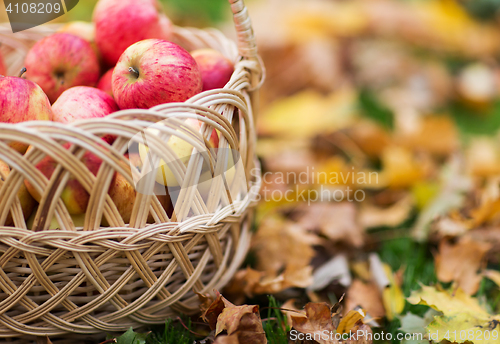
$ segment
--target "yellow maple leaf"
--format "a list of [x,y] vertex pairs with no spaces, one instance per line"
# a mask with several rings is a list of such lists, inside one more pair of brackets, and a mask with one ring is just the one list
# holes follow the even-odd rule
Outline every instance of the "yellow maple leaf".
[[458,289],[452,293],[447,291],[441,291],[431,286],[422,286],[421,290],[417,292],[412,292],[411,296],[407,299],[409,303],[427,305],[436,310],[443,312],[443,314],[447,316],[465,312],[472,314],[479,318],[487,319],[490,315],[481,307],[476,299],[466,294],[460,289]]
[[437,343],[445,339],[452,342],[459,343],[468,342],[478,344],[489,344],[498,343],[500,338],[499,316],[490,315],[486,310],[482,308],[478,301],[465,293],[460,289],[452,291],[440,290],[434,287],[428,286],[422,286],[421,291],[414,291],[407,300],[413,304],[420,304],[427,305],[443,314],[435,316],[433,321],[426,327],[429,339]]
[[275,135],[296,140],[307,139],[320,133],[333,131],[342,128],[351,123],[356,116],[356,94],[354,90],[350,89],[345,89],[326,96],[314,91],[308,90],[278,101],[271,105],[263,114],[259,124],[259,132],[264,135]]

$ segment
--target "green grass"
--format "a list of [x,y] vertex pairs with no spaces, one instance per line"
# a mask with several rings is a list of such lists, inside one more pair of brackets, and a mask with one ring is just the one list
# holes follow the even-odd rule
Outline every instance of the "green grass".
[[465,136],[474,135],[495,135],[498,131],[500,127],[500,100],[496,100],[492,105],[481,110],[465,106],[459,103],[452,104],[449,108],[449,110],[462,134]]
[[263,326],[269,344],[288,344],[287,333],[289,329],[286,319],[282,313],[279,309],[280,305],[276,299],[272,296],[268,296],[269,304],[267,311],[267,318],[265,318],[263,322]]
[[[182,323],[179,321],[168,319],[165,324],[164,328],[154,328],[148,336],[146,340],[146,344],[192,344],[196,340],[201,339],[188,330],[189,328],[192,332],[194,327],[190,318],[183,318]],[[184,324],[187,328],[187,329],[182,325]]]
[[358,105],[360,109],[362,114],[374,120],[379,123],[387,129],[393,129],[394,123],[394,116],[391,110],[389,109],[380,102],[373,93],[367,90],[360,90],[358,98]]

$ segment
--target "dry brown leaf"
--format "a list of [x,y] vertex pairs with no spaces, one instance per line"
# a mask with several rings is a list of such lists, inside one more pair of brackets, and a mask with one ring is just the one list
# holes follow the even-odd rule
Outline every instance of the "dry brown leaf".
[[267,340],[263,328],[259,313],[259,307],[256,305],[251,305],[235,306],[225,301],[226,306],[217,319],[216,336],[225,330],[229,336],[236,335],[239,342],[247,344],[267,344]]
[[454,281],[466,293],[470,295],[475,294],[478,290],[482,275],[477,272],[484,267],[484,263],[483,258],[492,246],[489,244],[475,241],[468,238],[462,238],[456,244],[452,244],[448,241],[444,239],[440,242],[439,251],[435,257],[436,275],[439,280],[446,283]]
[[304,308],[307,317],[291,315],[292,321],[292,327],[301,332],[306,334],[310,334],[318,338],[318,343],[323,344],[336,344],[339,342],[334,339],[324,339],[325,330],[328,333],[332,333],[335,329],[332,322],[330,306],[325,303],[307,303]]
[[365,154],[372,158],[378,158],[384,149],[391,143],[392,139],[387,131],[382,127],[376,123],[366,120],[358,122],[347,130],[347,134]]
[[[267,342],[260,317],[259,313],[258,306],[254,305],[250,305],[236,306],[223,297],[220,293],[216,291],[216,298],[208,307],[202,315],[202,319],[209,324],[211,329],[216,331],[215,334],[216,336],[223,331],[227,332],[229,338],[221,338],[219,343],[230,344],[246,343],[253,344],[266,344]],[[207,297],[200,297],[207,302]],[[233,340],[235,335],[239,341]]]
[[293,266],[288,266],[284,272],[278,275],[270,274],[271,275],[249,268],[238,271],[231,283],[226,289],[228,293],[232,294],[240,292],[244,292],[246,296],[251,297],[256,294],[274,294],[291,287],[306,288],[313,282],[312,273],[312,266],[297,267]]
[[494,139],[483,137],[475,137],[466,151],[466,158],[467,170],[473,174],[482,177],[499,174],[500,172],[500,152],[498,148],[498,142]]
[[411,149],[425,151],[440,156],[446,156],[456,151],[459,147],[459,140],[458,131],[455,124],[451,118],[447,116],[429,116],[424,118],[420,117],[418,123],[413,123],[410,130],[396,134],[396,141]]
[[381,183],[388,186],[390,188],[407,188],[422,180],[425,175],[425,171],[421,163],[409,149],[401,146],[389,146],[384,151],[381,158],[383,167],[383,169],[380,175]]
[[407,219],[410,214],[414,204],[413,196],[409,195],[404,197],[393,205],[387,208],[381,208],[368,204],[361,206],[359,217],[360,217],[359,221],[362,226],[366,228],[385,226],[395,227]]
[[[373,333],[371,327],[365,324],[359,324],[359,325],[355,327],[351,330],[354,334],[352,340],[350,335],[349,337],[350,338],[342,343],[351,344],[370,344],[372,343]],[[358,336],[358,333],[363,335]]]
[[347,291],[345,307],[346,310],[351,310],[358,306],[359,306],[366,310],[369,315],[373,318],[384,318],[385,312],[380,291],[377,286],[372,283],[365,283],[358,279],[355,279]]
[[255,270],[249,267],[248,268],[237,271],[230,283],[225,289],[225,293],[233,295],[234,294],[239,294],[243,293],[246,297],[252,297],[254,293],[255,287],[260,281],[263,277],[265,273],[260,271]]
[[362,246],[364,242],[364,233],[361,226],[357,222],[357,211],[354,204],[345,202],[341,203],[333,203],[319,202],[310,205],[302,207],[303,215],[298,221],[298,224],[304,228],[311,231],[318,231],[334,242],[343,242],[356,247]]
[[312,247],[321,243],[320,238],[316,235],[307,231],[300,225],[287,221],[279,216],[267,216],[262,222],[257,233],[252,242],[252,247],[256,253],[257,257],[257,270],[266,272],[267,275],[276,275],[284,268],[298,269],[308,266],[315,253]]
[[281,311],[287,318],[287,324],[290,325],[293,323],[292,318],[292,316],[297,317],[302,317],[307,318],[305,310],[299,310],[299,309],[295,307],[295,299],[290,299],[283,303],[281,307]]
[[211,330],[216,330],[217,319],[219,315],[223,310],[226,307],[224,303],[222,295],[216,290],[216,297],[207,308],[208,299],[204,299],[203,307],[207,307],[203,310],[202,320],[209,324]]
[[238,339],[238,336],[235,334],[231,335],[222,335],[217,337],[213,344],[240,344],[240,343]]

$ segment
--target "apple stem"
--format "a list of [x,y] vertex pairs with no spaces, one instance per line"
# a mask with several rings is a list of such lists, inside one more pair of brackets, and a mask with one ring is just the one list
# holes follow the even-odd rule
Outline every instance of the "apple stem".
[[134,74],[137,79],[139,76],[140,75],[138,70],[133,67],[129,67],[128,71],[133,74]]
[[23,67],[18,76],[20,79],[27,70],[26,67]]

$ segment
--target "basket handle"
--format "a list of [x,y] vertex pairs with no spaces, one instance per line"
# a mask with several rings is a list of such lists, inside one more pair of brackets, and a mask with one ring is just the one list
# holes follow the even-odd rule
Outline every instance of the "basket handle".
[[251,59],[257,59],[257,47],[251,21],[246,7],[243,0],[228,0],[230,4],[233,15],[234,24],[236,29],[238,47],[240,55],[246,58]]

